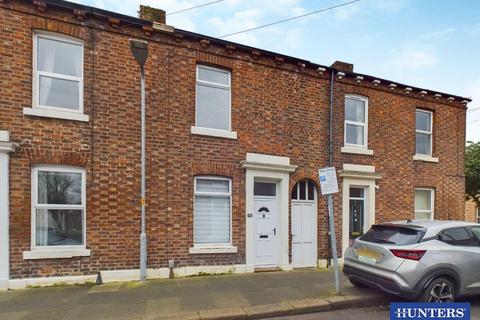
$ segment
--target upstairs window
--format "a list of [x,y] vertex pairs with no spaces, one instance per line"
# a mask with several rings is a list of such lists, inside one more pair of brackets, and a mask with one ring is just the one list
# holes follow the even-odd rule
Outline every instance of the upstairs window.
[[344,129],[345,135],[344,140],[345,146],[361,148],[367,149],[368,116],[368,99],[364,97],[353,95],[345,95],[345,124]]
[[39,108],[56,110],[83,113],[83,44],[77,40],[48,33],[38,33],[34,33],[33,88],[34,88],[33,103],[35,108]]
[[434,219],[434,189],[415,188],[414,199],[415,215],[415,219]]
[[201,65],[197,65],[196,92],[196,127],[213,129],[227,131],[231,131],[231,75],[229,71],[224,70]]
[[424,155],[431,156],[432,154],[432,112],[418,109],[416,111],[416,151],[415,151],[417,155]]

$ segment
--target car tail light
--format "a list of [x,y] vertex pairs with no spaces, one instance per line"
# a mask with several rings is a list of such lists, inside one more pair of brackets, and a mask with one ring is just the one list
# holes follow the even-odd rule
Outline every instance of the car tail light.
[[408,250],[394,249],[389,250],[397,257],[410,260],[419,261],[423,256],[426,252],[426,250]]

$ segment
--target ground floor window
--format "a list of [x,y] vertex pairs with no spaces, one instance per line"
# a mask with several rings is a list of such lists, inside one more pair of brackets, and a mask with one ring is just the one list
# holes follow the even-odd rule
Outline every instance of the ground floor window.
[[349,234],[351,240],[360,236],[364,233],[365,207],[365,189],[360,187],[350,187],[349,192],[349,201],[350,223],[350,227]]
[[475,208],[476,216],[476,222],[479,223],[480,223],[480,208],[478,207]]
[[71,247],[85,247],[85,206],[86,202],[85,181],[85,169],[66,166],[45,166],[34,166],[32,170],[32,248]]
[[231,180],[227,178],[215,177],[196,177],[194,185],[195,200],[194,201],[194,241],[195,245],[231,245]]
[[415,219],[434,219],[434,189],[428,188],[416,188],[414,195],[414,213]]

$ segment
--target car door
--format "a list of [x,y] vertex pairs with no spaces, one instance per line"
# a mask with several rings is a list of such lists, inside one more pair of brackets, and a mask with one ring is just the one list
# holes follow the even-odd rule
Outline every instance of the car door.
[[461,278],[463,290],[466,290],[463,293],[479,290],[480,288],[480,248],[478,239],[475,236],[470,227],[457,227],[444,230],[439,233],[439,240],[450,245],[447,249],[446,253],[452,265],[454,265]]
[[472,226],[467,228],[471,233],[473,240],[473,244],[471,249],[472,255],[471,259],[472,259],[472,282],[469,286],[467,283],[467,288],[472,291],[476,292],[480,292],[480,267],[479,269],[480,263],[480,226]]

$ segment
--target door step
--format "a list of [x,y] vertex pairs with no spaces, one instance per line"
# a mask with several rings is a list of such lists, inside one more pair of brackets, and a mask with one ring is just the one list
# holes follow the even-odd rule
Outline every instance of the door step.
[[264,268],[258,267],[260,268],[254,268],[254,272],[275,272],[282,271],[282,269],[278,267],[270,267]]

